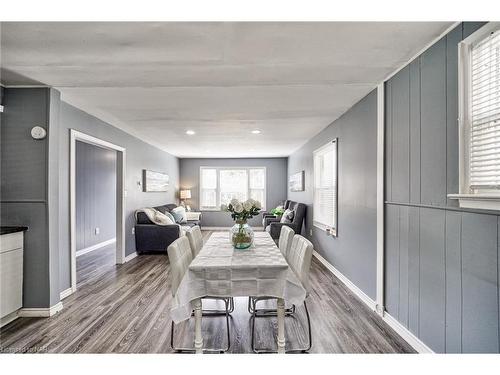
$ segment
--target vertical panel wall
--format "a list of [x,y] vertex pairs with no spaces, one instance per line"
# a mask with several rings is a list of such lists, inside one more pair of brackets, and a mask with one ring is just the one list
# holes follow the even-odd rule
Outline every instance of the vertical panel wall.
[[[117,155],[116,151],[106,149],[93,145],[77,141],[76,147],[76,249],[81,250],[114,238],[116,234],[116,159]],[[100,228],[97,234],[95,228]]]
[[386,83],[386,151],[386,200],[385,305],[387,312],[436,352],[499,352],[499,304],[499,238],[500,219],[495,212],[460,210],[455,200],[447,199],[447,193],[458,193],[458,43],[480,27],[481,23],[465,23],[459,25]]
[[[58,149],[58,120],[57,116],[59,99],[57,91],[47,88],[8,88],[3,91],[4,111],[1,115],[1,206],[1,225],[13,225],[28,226],[29,230],[24,235],[24,268],[23,307],[42,308],[50,307],[59,302],[57,244],[58,236],[57,193],[54,184],[58,179],[58,153],[53,151]],[[47,131],[46,139],[34,140],[31,136],[31,129],[36,125],[44,127]],[[55,145],[52,150],[48,149],[50,145]]]

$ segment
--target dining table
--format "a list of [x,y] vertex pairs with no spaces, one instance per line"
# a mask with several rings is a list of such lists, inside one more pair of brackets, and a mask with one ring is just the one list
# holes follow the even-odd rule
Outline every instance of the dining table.
[[214,232],[206,242],[201,250],[191,263],[180,284],[171,307],[171,316],[174,323],[179,323],[190,318],[194,309],[195,329],[194,348],[196,353],[203,353],[203,340],[201,327],[202,321],[202,310],[201,297],[272,297],[277,299],[277,353],[285,353],[285,302],[299,306],[305,301],[306,291],[268,232],[254,232],[254,242],[247,250],[235,249],[230,240],[229,232]]

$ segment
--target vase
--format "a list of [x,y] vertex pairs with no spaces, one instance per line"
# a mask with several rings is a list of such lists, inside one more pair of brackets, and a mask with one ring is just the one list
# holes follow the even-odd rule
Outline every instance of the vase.
[[254,233],[251,227],[247,223],[246,221],[236,221],[236,223],[230,230],[230,240],[233,245],[235,249],[243,250],[249,248],[253,244],[254,238]]

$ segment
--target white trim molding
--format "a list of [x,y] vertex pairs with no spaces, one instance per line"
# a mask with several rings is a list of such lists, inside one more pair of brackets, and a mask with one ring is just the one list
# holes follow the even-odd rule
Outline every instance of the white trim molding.
[[330,263],[317,252],[313,249],[313,254],[331,273],[335,276],[349,289],[360,299],[373,311],[376,311],[376,302],[367,295],[344,275]]
[[377,90],[377,195],[377,240],[376,287],[376,312],[382,316],[384,312],[384,189],[384,174],[385,150],[385,84],[383,83],[378,85]]
[[[335,276],[351,291],[373,311],[378,314],[377,307],[377,303],[367,295],[330,263],[317,252],[313,250],[313,255]],[[433,353],[433,351],[412,333],[388,313],[384,311],[382,314],[379,314],[384,321],[410,345],[419,353]]]
[[138,255],[138,253],[136,252],[134,252],[128,255],[124,258],[124,263],[128,262],[133,259],[137,257]]
[[17,310],[5,316],[0,319],[0,327],[2,327],[6,325],[20,317],[19,314],[19,310]]
[[71,287],[73,292],[77,290],[76,275],[76,259],[77,255],[76,246],[76,141],[80,141],[86,143],[111,150],[117,152],[116,189],[116,249],[115,254],[116,260],[116,264],[123,264],[125,261],[125,197],[126,193],[125,189],[126,153],[126,149],[123,147],[70,128],[70,227],[71,270]]
[[446,196],[450,199],[458,200],[460,208],[488,210],[500,210],[500,192],[493,187],[491,188],[485,186],[478,188],[472,186],[470,166],[471,155],[472,129],[472,86],[471,59],[473,46],[486,37],[491,33],[500,29],[500,22],[490,22],[477,30],[458,44],[458,108],[459,140],[459,193],[449,194]]
[[383,320],[393,329],[409,344],[419,353],[433,353],[435,352],[431,349],[411,332],[388,313],[384,312],[383,316]]
[[86,254],[93,251],[112,244],[116,242],[116,238],[112,238],[112,239],[98,243],[92,246],[79,250],[76,251],[76,257]]
[[60,292],[60,300],[63,300],[64,299],[73,293],[73,291],[71,287],[69,288],[64,290]]
[[58,303],[48,308],[23,308],[19,310],[18,316],[21,317],[50,317],[61,311],[63,309],[63,305],[62,302],[58,302]]

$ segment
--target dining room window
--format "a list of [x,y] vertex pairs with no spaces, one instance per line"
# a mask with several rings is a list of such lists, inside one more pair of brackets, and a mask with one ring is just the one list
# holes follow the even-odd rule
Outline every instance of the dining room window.
[[244,201],[250,198],[259,201],[264,209],[266,205],[266,167],[260,167],[236,168],[222,167],[200,167],[200,208],[203,210],[220,210],[221,204],[228,204],[233,199]]
[[337,138],[313,152],[314,166],[314,188],[313,211],[313,225],[323,230],[328,230],[333,236],[337,236]]
[[459,44],[459,93],[460,157],[459,164],[460,190],[459,194],[450,194],[449,198],[459,198],[460,206],[470,208],[500,209],[500,23],[489,23]]

